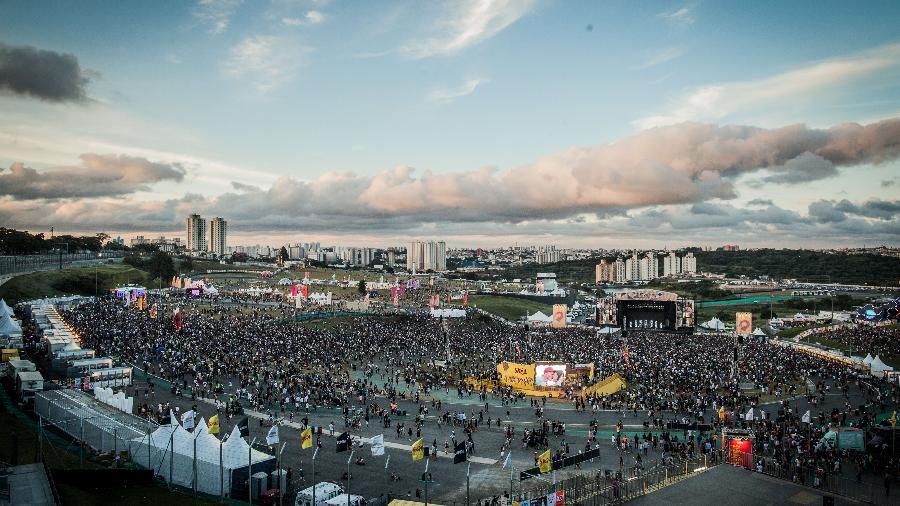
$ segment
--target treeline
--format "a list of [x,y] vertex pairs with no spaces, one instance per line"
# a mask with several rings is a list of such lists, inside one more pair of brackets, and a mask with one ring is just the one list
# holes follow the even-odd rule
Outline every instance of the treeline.
[[753,278],[765,275],[778,279],[795,279],[805,282],[864,284],[883,286],[897,286],[900,279],[900,258],[868,254],[853,255],[802,250],[786,250],[765,249],[761,250],[728,252],[724,251],[707,251],[695,253],[699,271],[725,274],[730,277],[737,277],[743,275]]
[[525,278],[535,278],[538,272],[546,272],[555,273],[558,283],[595,283],[595,266],[599,262],[599,258],[591,258],[589,259],[569,260],[546,264],[528,264],[517,266],[512,266],[507,269],[505,277],[508,279]]
[[51,238],[46,237],[44,233],[34,234],[24,231],[0,227],[0,254],[7,255],[41,254],[60,249],[73,253],[80,251],[100,251],[109,237],[105,234],[98,234],[91,236],[58,235]]

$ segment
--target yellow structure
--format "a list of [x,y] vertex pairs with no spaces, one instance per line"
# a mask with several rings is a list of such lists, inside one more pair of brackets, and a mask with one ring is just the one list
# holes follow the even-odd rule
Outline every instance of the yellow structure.
[[504,361],[497,365],[497,372],[500,377],[500,382],[505,385],[521,389],[528,389],[534,387],[535,377],[535,364],[526,364]]
[[2,349],[2,362],[5,363],[11,360],[16,360],[20,359],[18,349]]
[[582,395],[589,396],[591,395],[604,396],[613,394],[627,387],[626,383],[617,372],[598,383],[587,388],[582,391]]

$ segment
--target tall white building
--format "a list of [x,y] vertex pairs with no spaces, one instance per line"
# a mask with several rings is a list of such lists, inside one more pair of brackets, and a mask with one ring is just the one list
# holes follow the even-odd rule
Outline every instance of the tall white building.
[[206,240],[207,225],[206,220],[202,218],[199,214],[192,214],[186,219],[187,237],[186,249],[190,252],[197,251],[207,251],[207,238]]
[[446,245],[444,241],[411,241],[407,250],[407,268],[410,272],[441,271],[446,271]]
[[210,220],[210,232],[209,251],[220,257],[226,254],[227,246],[227,221],[220,217]]
[[675,252],[671,252],[663,258],[663,277],[674,277],[682,272],[682,263],[681,258],[677,256]]
[[640,260],[637,252],[634,252],[632,256],[625,259],[624,265],[625,267],[625,281],[636,281],[641,280],[640,267]]
[[535,262],[541,264],[560,262],[560,252],[557,250],[555,245],[549,245],[547,246],[542,246],[538,247],[535,256]]
[[643,281],[653,280],[659,277],[659,271],[658,258],[654,252],[650,251],[645,256],[640,259],[639,268],[639,279]]
[[696,261],[696,257],[694,257],[693,253],[689,252],[682,258],[681,263],[681,272],[687,274],[694,274],[697,272]]

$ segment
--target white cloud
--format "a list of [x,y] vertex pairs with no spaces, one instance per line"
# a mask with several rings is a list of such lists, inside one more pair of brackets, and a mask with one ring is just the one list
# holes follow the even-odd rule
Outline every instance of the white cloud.
[[273,36],[251,36],[244,39],[232,48],[229,56],[224,65],[225,74],[238,78],[247,78],[259,93],[266,93],[271,91],[292,78],[303,64],[305,49],[286,39]]
[[695,22],[695,18],[693,12],[695,6],[691,5],[687,5],[678,9],[658,14],[658,16],[673,24],[678,25],[685,26],[693,24]]
[[489,81],[479,79],[471,79],[454,88],[443,88],[434,90],[428,94],[429,100],[443,102],[450,101],[473,93],[480,84],[488,82]]
[[511,25],[532,10],[536,0],[466,0],[447,4],[449,11],[444,19],[438,24],[438,35],[414,41],[401,48],[401,52],[408,54],[415,58],[425,58],[435,56],[452,54],[491,38]]
[[194,14],[201,22],[209,26],[210,33],[217,34],[224,33],[228,28],[231,18],[243,0],[199,0],[197,7]]
[[314,10],[310,10],[301,17],[283,17],[281,20],[282,24],[289,26],[293,26],[314,25],[323,22],[325,17],[323,13]]
[[645,62],[633,68],[638,70],[647,68],[662,64],[675,59],[679,57],[683,54],[683,50],[681,48],[673,47],[668,47],[649,56]]
[[768,78],[708,85],[696,89],[681,97],[662,114],[640,118],[632,123],[642,129],[687,121],[707,121],[718,120],[734,113],[764,106],[771,106],[802,98],[808,98],[811,93],[874,75],[881,71],[900,65],[900,44],[890,44],[849,56],[824,61],[785,72]]

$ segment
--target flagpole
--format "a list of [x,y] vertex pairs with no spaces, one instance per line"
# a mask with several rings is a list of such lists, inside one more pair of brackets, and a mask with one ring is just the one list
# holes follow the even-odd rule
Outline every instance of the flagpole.
[[425,491],[424,496],[424,500],[425,506],[428,506],[428,485],[430,480],[428,480],[428,469],[430,460],[430,456],[426,461],[425,471],[423,475],[424,489]]
[[471,463],[468,463],[467,467],[466,480],[466,506],[470,506],[470,473]]
[[312,504],[315,506],[316,502],[316,485],[315,462],[316,458],[319,450],[318,445],[312,457],[312,473],[313,489]]
[[222,443],[223,442],[219,441],[219,449],[220,471],[220,502],[224,501],[224,475],[223,456],[223,452]]
[[[351,479],[350,466],[355,450],[351,450],[351,453],[348,459],[347,464],[347,481],[348,479],[347,488],[347,506],[351,506],[350,505]],[[352,439],[351,442],[352,445]]]
[[[248,448],[248,504],[252,506],[252,447],[255,443],[256,439],[255,437],[250,444]],[[248,426],[249,429],[249,423]]]
[[282,466],[281,468],[282,460],[282,454],[287,442],[283,443],[278,455],[279,483],[279,506],[283,506],[283,497],[284,493],[282,490],[286,491],[287,487],[285,482],[285,478],[282,472]]

